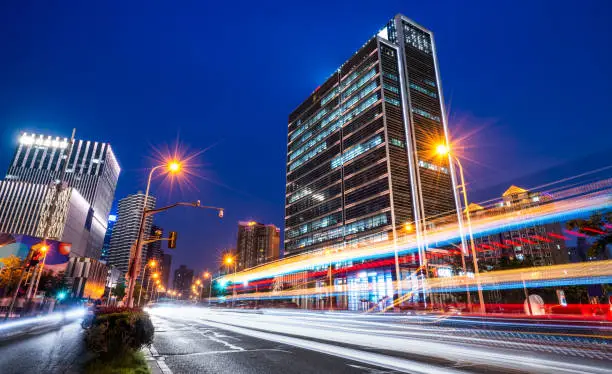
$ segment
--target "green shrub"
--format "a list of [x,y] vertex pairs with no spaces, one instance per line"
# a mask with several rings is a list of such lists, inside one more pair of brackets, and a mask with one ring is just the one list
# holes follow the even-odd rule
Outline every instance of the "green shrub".
[[85,374],[150,374],[151,372],[147,363],[142,353],[140,352],[129,352],[122,355],[106,359],[102,359],[98,358],[90,361],[85,365],[84,370]]
[[93,322],[92,327],[85,333],[85,338],[88,349],[103,356],[114,356],[122,354],[128,351],[134,352],[139,350],[145,346],[149,346],[153,343],[154,327],[147,313],[140,311],[123,311],[118,313],[97,313]]

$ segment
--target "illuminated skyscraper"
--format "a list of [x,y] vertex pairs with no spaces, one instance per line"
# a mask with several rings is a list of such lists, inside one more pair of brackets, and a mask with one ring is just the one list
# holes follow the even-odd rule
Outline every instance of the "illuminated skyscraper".
[[431,32],[402,15],[397,15],[322,84],[289,116],[285,224],[285,256],[325,248],[336,248],[365,241],[389,240],[398,235],[408,222],[420,234],[426,229],[426,220],[442,215],[456,214],[456,196],[453,186],[453,170],[447,157],[442,158],[435,155],[435,145],[448,142],[443,100],[434,40]]
[[[67,170],[63,181],[73,189],[85,200],[87,207],[85,228],[87,232],[86,245],[82,252],[88,257],[99,259],[101,254],[104,238],[107,228],[108,218],[113,200],[120,169],[110,144],[101,142],[76,140],[71,148],[69,139],[65,138],[34,134],[23,132],[19,139],[19,143],[5,177],[7,186],[25,182],[34,186],[48,186],[53,182],[58,182],[64,166]],[[44,215],[48,210],[54,194],[49,194],[50,198],[46,200],[41,208]],[[9,219],[24,219],[29,217],[9,217]],[[18,214],[15,210],[12,214]]]
[[[125,274],[128,272],[130,257],[137,239],[139,231],[145,196],[141,191],[136,194],[129,195],[119,201],[117,220],[113,229],[108,256],[108,263],[115,266]],[[141,258],[142,262],[140,269],[143,273],[146,259],[147,245],[143,245],[143,250]],[[154,208],[156,203],[156,197],[149,195],[147,201],[147,208],[150,209]],[[150,233],[152,222],[152,218],[150,215],[145,221],[145,233]]]

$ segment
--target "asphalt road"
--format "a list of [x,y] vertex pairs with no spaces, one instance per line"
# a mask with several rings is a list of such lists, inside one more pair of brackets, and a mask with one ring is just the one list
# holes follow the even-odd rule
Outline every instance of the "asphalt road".
[[[150,312],[156,329],[150,362],[162,374],[197,373],[395,373],[399,372],[422,373],[609,373],[612,366],[611,330],[607,325],[575,327],[558,324],[539,332],[531,325],[528,330],[518,320],[489,329],[475,326],[473,322],[465,323],[459,319],[448,321],[431,318],[390,315],[360,315],[339,312],[327,313],[270,310],[258,311],[215,310],[189,307],[153,308]],[[79,320],[65,325],[36,330],[12,340],[0,342],[0,373],[81,373],[83,364],[91,357],[85,352]]]
[[408,317],[388,316],[363,316],[339,313],[331,314],[274,311],[246,312],[179,307],[154,309],[150,312],[157,330],[152,352],[166,373],[391,373],[398,372],[421,373],[469,372],[482,373],[608,373],[612,363],[612,353],[608,340],[600,335],[576,334],[524,334],[511,331],[484,331],[472,328],[445,327],[434,324],[414,324]]
[[237,333],[214,327],[200,321],[187,321],[180,319],[153,316],[153,320],[156,328],[153,349],[156,358],[173,373],[288,373],[388,373],[386,369],[318,352]]
[[45,332],[38,331],[22,337],[8,341],[0,342],[0,373],[4,374],[43,373],[55,374],[64,373],[69,374],[82,372],[82,365],[88,357],[84,348],[82,335],[83,331],[79,320],[65,325],[49,329]]

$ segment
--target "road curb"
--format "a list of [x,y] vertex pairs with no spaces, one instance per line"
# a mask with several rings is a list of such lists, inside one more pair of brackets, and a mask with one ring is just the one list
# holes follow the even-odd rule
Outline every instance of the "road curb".
[[142,349],[146,361],[152,374],[173,374],[172,372],[165,363],[164,357],[159,355],[159,354],[152,344],[150,347],[146,347]]

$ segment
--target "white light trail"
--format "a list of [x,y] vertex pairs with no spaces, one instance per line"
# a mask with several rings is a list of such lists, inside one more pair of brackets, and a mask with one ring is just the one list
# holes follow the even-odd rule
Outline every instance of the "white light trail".
[[[612,179],[595,183],[593,188],[595,192],[588,193],[581,196],[576,196],[576,188],[572,188],[571,193],[559,193],[560,197],[572,196],[566,199],[523,209],[518,211],[507,212],[490,216],[472,218],[473,233],[477,236],[500,232],[517,227],[526,227],[530,225],[562,220],[569,216],[581,216],[597,210],[612,210]],[[372,259],[392,256],[395,252],[395,244],[391,242],[382,242],[382,244],[372,244],[362,248],[357,248],[340,251],[327,251],[324,255],[320,253],[312,253],[294,256],[251,269],[222,277],[219,282],[243,283],[311,269],[331,263],[340,263],[353,260]],[[457,225],[453,223],[439,226],[438,228],[429,230],[425,239],[427,247],[435,247],[437,243],[459,242],[459,234]],[[415,236],[411,235],[399,240],[397,244],[398,252],[403,254],[417,251],[417,241]]]
[[[309,312],[302,318],[299,313],[271,312],[258,313],[236,312],[183,307],[179,308],[156,308],[151,311],[152,315],[175,320],[181,320],[191,323],[197,323],[245,335],[333,355],[395,370],[426,373],[455,372],[460,369],[452,368],[452,362],[476,365],[486,368],[544,373],[608,373],[605,361],[581,361],[571,362],[536,353],[539,349],[531,349],[529,354],[524,351],[530,346],[528,341],[509,343],[505,341],[470,337],[470,329],[466,329],[465,336],[448,334],[449,329],[433,327],[429,325],[412,325],[405,329],[390,321],[385,326],[358,318],[354,318],[347,313],[337,317],[321,314],[316,318]],[[372,349],[444,360],[448,366],[442,364],[430,365],[422,361],[407,360],[403,357],[372,352]],[[551,349],[550,353],[562,354],[562,350],[555,351],[555,346],[542,343],[537,348]],[[364,350],[346,347],[367,347]],[[397,323],[402,323],[400,318]]]

